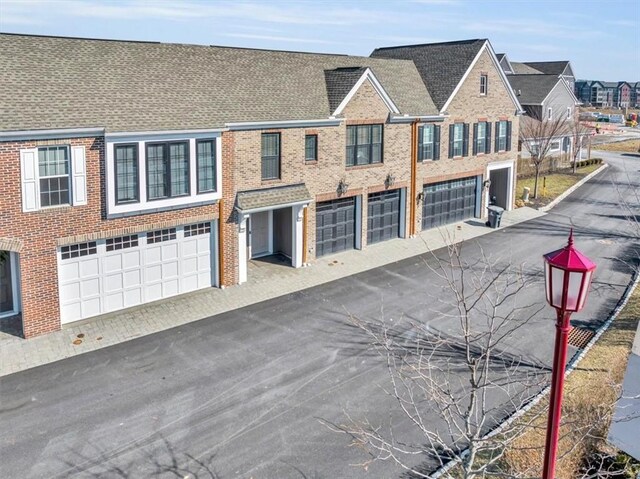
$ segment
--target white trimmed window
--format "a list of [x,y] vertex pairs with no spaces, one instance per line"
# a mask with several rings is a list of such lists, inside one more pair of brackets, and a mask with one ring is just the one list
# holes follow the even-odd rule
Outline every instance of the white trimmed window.
[[211,203],[221,198],[221,145],[219,132],[200,132],[187,136],[172,136],[159,134],[149,135],[115,134],[106,137],[106,163],[107,213],[108,217],[135,215],[147,211],[155,211],[182,208],[194,205]]
[[552,108],[548,108],[547,114],[547,118],[548,120],[552,120],[553,116],[553,113]]
[[20,150],[22,194],[22,204],[24,213],[45,208],[72,205],[82,205],[87,203],[86,194],[85,151],[84,146],[54,145]]
[[488,87],[488,75],[484,74],[480,74],[480,95],[484,96],[487,95]]

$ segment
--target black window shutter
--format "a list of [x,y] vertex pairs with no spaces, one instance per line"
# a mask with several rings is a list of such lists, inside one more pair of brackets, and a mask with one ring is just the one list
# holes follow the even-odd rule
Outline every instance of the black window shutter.
[[450,124],[452,125],[449,125],[449,151],[448,156],[449,158],[453,158],[454,143],[454,124]]
[[488,153],[487,154],[491,153],[491,124],[490,122],[486,122],[486,132],[485,153]]
[[497,152],[499,151],[499,131],[500,122],[498,121],[496,122],[495,123],[495,144],[494,151]]
[[474,156],[478,154],[477,146],[478,128],[478,123],[474,123],[473,126],[473,144],[472,148],[473,154]]
[[440,158],[440,129],[441,129],[440,125],[434,125],[434,160],[439,160]]
[[468,152],[469,132],[469,124],[464,122],[463,127],[463,155],[464,157],[468,156]]
[[417,161],[419,162],[423,160],[423,144],[424,126],[420,126],[418,129],[418,154]]
[[509,121],[507,123],[507,132],[506,147],[506,151],[510,151],[511,149],[511,137],[512,123],[513,122]]

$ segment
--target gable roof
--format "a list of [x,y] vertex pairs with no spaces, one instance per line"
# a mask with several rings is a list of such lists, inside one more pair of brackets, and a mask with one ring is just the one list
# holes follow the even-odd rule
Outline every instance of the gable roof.
[[532,67],[525,63],[519,62],[511,62],[512,69],[514,74],[518,75],[525,74],[542,74],[542,72]]
[[329,104],[329,108],[331,112],[335,111],[365,72],[367,68],[361,67],[341,67],[331,70],[325,70],[325,79]]
[[566,82],[554,74],[529,74],[527,75],[510,75],[508,79],[519,100],[522,105],[540,105],[547,97],[560,81],[566,85]]
[[327,119],[331,113],[330,102],[335,102],[338,95],[334,90],[329,94],[325,71],[343,67],[370,68],[402,115],[433,115],[438,113],[413,61],[210,46],[0,34],[0,64],[13,66],[0,69],[0,130],[8,131],[53,128],[102,127],[108,132],[159,131],[222,128],[228,123],[244,122]]
[[488,41],[485,39],[472,39],[472,40],[381,48],[376,49],[372,52],[371,57],[378,58],[389,58],[413,60],[436,106],[441,110],[447,102],[484,45]]
[[548,61],[546,62],[525,62],[525,64],[534,69],[546,74],[562,75],[569,66],[570,68],[570,61]]

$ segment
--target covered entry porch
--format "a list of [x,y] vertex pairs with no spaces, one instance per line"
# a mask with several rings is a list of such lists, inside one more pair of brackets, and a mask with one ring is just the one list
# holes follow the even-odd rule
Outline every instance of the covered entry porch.
[[274,263],[280,264],[284,263],[295,268],[301,267],[304,263],[305,237],[305,213],[311,198],[310,194],[304,184],[242,192],[237,193],[236,208],[238,216],[238,245],[239,283],[247,282],[249,271],[248,262],[257,258],[263,258],[278,255],[280,259]]

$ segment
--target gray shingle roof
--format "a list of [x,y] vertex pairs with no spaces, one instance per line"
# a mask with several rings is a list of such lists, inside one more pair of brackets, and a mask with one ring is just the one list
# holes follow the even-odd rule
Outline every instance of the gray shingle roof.
[[0,78],[0,130],[88,127],[105,127],[107,131],[143,131],[216,128],[230,122],[320,119],[331,115],[324,71],[342,67],[370,67],[402,114],[429,115],[438,113],[413,62],[359,57],[191,45],[96,40],[0,34]]
[[526,62],[526,66],[527,65],[534,69],[546,74],[550,74],[561,75],[566,69],[570,62],[568,61],[548,61],[546,62]]
[[557,75],[535,74],[528,74],[524,75],[509,75],[508,79],[521,105],[541,105],[543,101],[561,79]]
[[474,39],[452,42],[381,48],[374,50],[371,57],[384,58],[409,59],[414,61],[426,86],[437,107],[441,109],[449,98],[487,39]]
[[367,68],[359,67],[343,67],[331,70],[325,70],[325,78],[330,111],[333,113],[351,90],[356,83],[362,76]]
[[514,74],[518,75],[525,74],[542,74],[542,72],[530,66],[525,63],[517,62],[511,62],[512,69]]
[[311,201],[311,195],[304,184],[298,184],[296,185],[270,188],[243,192],[238,192],[236,200],[236,207],[240,210],[245,212],[263,208],[267,208]]

